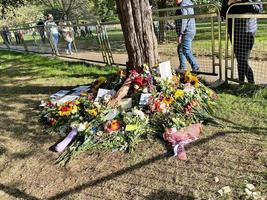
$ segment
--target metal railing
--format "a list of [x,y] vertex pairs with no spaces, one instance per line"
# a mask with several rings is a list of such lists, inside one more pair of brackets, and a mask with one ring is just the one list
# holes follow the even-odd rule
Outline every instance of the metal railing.
[[[210,75],[229,81],[240,82],[238,78],[238,64],[236,60],[235,45],[230,44],[239,44],[239,49],[243,51],[244,41],[237,42],[235,32],[233,31],[236,24],[236,20],[254,18],[258,19],[258,29],[255,38],[255,43],[250,54],[249,61],[253,70],[256,84],[266,84],[267,76],[267,14],[231,14],[227,13],[225,23],[221,22],[220,10],[215,4],[204,4],[185,7],[182,8],[194,8],[195,14],[193,15],[175,16],[176,9],[181,9],[181,7],[177,7],[153,10],[153,16],[155,33],[158,39],[160,61],[170,60],[173,67],[178,67],[179,61],[177,51],[177,34],[175,28],[175,20],[192,19],[196,19],[196,34],[192,43],[192,51],[196,59],[199,66],[199,73]],[[72,59],[76,59],[113,65],[117,64],[121,65],[125,64],[128,59],[125,43],[121,26],[119,21],[102,23],[91,23],[71,24],[73,30],[74,38],[72,45],[74,54],[70,55],[65,52],[67,43],[61,32],[59,35],[59,40],[56,50],[53,44],[53,38],[44,35],[40,29],[40,26],[36,26],[10,29],[8,39],[1,33],[3,41],[6,45],[1,45],[0,47],[12,50],[24,51],[40,53],[58,54],[58,56],[67,57]],[[228,20],[232,20],[231,25],[233,26],[232,33],[229,35],[227,30],[229,26]],[[59,26],[59,33],[61,28],[63,26]],[[266,5],[267,1],[262,3]],[[231,43],[228,41],[231,37]]]
[[[177,45],[177,36],[175,24],[176,20],[193,19],[196,21],[196,33],[192,42],[192,51],[197,63],[199,67],[198,73],[201,74],[216,76],[218,75],[221,80],[222,76],[222,69],[221,34],[221,25],[220,10],[216,5],[212,4],[204,4],[202,5],[196,5],[180,7],[167,8],[154,10],[154,20],[157,24],[155,26],[156,30],[155,32],[159,42],[159,54],[162,60],[171,60],[173,66],[178,68],[179,63],[178,54],[176,51]],[[186,9],[190,9],[188,8],[194,9],[194,14],[188,15],[176,15],[177,10]],[[202,11],[205,10],[205,13]]]
[[[260,4],[257,2],[255,3],[240,3],[231,5],[229,8],[226,15],[226,26],[225,41],[225,80],[235,82],[242,83],[246,81],[251,83],[255,83],[261,85],[267,85],[267,31],[267,14],[264,13],[260,14],[232,14],[228,12],[236,6],[240,6]],[[261,5],[267,5],[267,2],[262,2]]]

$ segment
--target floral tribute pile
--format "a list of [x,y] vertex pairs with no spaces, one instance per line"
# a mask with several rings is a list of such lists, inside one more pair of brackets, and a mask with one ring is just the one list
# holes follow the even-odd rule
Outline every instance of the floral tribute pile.
[[184,147],[187,144],[198,139],[202,130],[202,124],[215,121],[212,116],[212,110],[215,104],[216,93],[201,83],[196,75],[192,74],[188,71],[174,75],[168,79],[162,79],[159,74],[157,68],[153,68],[152,73],[149,69],[147,65],[143,65],[143,69],[130,71],[128,78],[131,82],[130,90],[125,98],[121,100],[116,108],[107,106],[109,102],[118,89],[122,86],[127,77],[125,71],[121,70],[115,75],[108,78],[100,77],[88,87],[87,91],[80,92],[79,96],[69,101],[59,103],[58,101],[51,100],[41,104],[42,111],[41,115],[44,122],[49,126],[48,130],[61,135],[64,139],[55,146],[55,150],[62,153],[56,162],[64,164],[75,157],[82,152],[90,150],[101,150],[124,151],[130,152],[134,151],[138,143],[150,135],[159,137],[167,141],[173,146],[175,156],[182,160],[186,159]]

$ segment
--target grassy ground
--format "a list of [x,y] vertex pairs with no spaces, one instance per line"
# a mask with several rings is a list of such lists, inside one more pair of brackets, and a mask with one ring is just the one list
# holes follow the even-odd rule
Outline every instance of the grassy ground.
[[[195,143],[187,146],[188,160],[184,162],[172,157],[172,152],[167,144],[159,140],[145,141],[139,145],[135,158],[123,153],[97,152],[85,153],[64,167],[56,166],[54,162],[58,155],[48,150],[59,138],[55,136],[46,135],[43,127],[38,121],[38,106],[41,99],[47,99],[50,94],[62,89],[88,83],[100,75],[108,75],[115,72],[115,68],[101,68],[79,64],[71,64],[51,58],[19,54],[0,51],[0,132],[0,199],[106,199],[210,199],[245,199],[244,185],[249,182],[256,186],[256,191],[261,191],[261,196],[266,197],[267,189],[267,90],[253,87],[232,85],[227,87],[223,86],[216,90],[219,94],[218,107],[215,114],[225,127],[206,126],[202,137]],[[230,186],[233,192],[221,198],[217,191],[225,186]],[[220,180],[215,183],[215,176]]]

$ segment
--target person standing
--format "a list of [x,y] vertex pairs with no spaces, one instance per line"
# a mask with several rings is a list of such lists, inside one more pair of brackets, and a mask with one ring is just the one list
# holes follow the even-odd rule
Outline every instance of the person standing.
[[[253,47],[255,39],[255,34],[257,30],[257,20],[252,18],[246,18],[244,19],[240,18],[236,18],[234,25],[234,34],[232,35],[233,28],[232,25],[232,19],[228,19],[228,32],[232,45],[234,45],[234,53],[237,61],[238,71],[238,78],[240,83],[244,83],[246,76],[248,83],[255,83],[253,71],[248,62],[249,56],[250,58],[250,53]],[[259,13],[263,10],[261,2],[257,0],[223,0],[222,5],[221,11],[221,15],[225,20],[227,11],[230,7],[228,14],[232,14],[255,13]],[[252,5],[237,5],[230,8],[232,4],[241,3],[248,3],[259,2]],[[231,37],[234,36],[234,39]]]
[[47,21],[45,23],[45,27],[46,33],[49,38],[52,37],[52,40],[54,48],[56,54],[58,54],[58,50],[57,46],[59,41],[59,36],[58,27],[56,23],[55,24],[54,19],[52,15],[53,14],[48,14],[47,19]]
[[[177,50],[180,63],[179,69],[176,70],[185,70],[186,68],[186,61],[188,61],[192,69],[192,71],[198,71],[199,67],[194,56],[192,52],[192,42],[195,36],[196,32],[195,18],[188,18],[184,19],[177,19],[175,22],[175,26],[177,35],[178,45]],[[176,10],[176,16],[187,15],[194,15],[194,10],[191,6],[194,4],[189,0],[175,0],[176,5],[182,8],[180,8]]]
[[60,30],[62,30],[62,34],[64,39],[67,43],[66,53],[71,55],[73,54],[72,49],[72,43],[74,39],[74,31],[72,27],[71,26],[71,22],[65,22],[61,25],[63,25],[62,29]]
[[43,43],[45,44],[45,31],[43,19],[40,18],[37,24],[37,31],[38,31],[40,36]]

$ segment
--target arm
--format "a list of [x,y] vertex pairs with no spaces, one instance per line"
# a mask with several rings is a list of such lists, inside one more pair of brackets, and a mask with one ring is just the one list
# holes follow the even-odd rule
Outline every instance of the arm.
[[[183,35],[185,32],[187,28],[188,22],[190,19],[182,19],[182,23],[180,35],[179,36]],[[192,13],[188,12],[187,7],[186,9],[182,9],[182,15],[188,15]]]
[[[234,6],[230,9],[229,13],[237,14],[252,13],[261,13],[263,11],[263,7],[261,2],[256,3],[258,4],[248,5],[240,5]],[[256,1],[254,0],[244,0],[246,1],[242,1],[242,3],[252,3]]]

